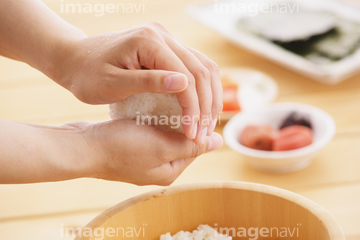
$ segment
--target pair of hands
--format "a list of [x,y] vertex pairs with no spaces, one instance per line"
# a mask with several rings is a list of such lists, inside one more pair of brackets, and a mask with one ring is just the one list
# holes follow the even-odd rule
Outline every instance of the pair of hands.
[[200,52],[183,45],[174,39],[160,23],[151,23],[140,27],[135,27],[126,31],[101,34],[72,41],[70,45],[65,45],[68,54],[63,54],[59,62],[64,63],[55,73],[53,79],[69,90],[81,101],[91,104],[106,104],[120,101],[131,95],[147,92],[162,93],[177,93],[177,98],[185,116],[190,116],[193,122],[183,126],[185,134],[189,139],[194,139],[195,143],[202,144],[201,138],[205,133],[209,136],[215,128],[216,120],[222,109],[222,88],[217,65]]
[[0,153],[0,183],[15,183],[56,181],[82,177],[92,177],[129,182],[141,185],[146,184],[168,185],[200,154],[219,148],[222,144],[221,136],[213,132],[216,122],[216,118],[222,109],[222,90],[218,67],[203,54],[176,41],[160,23],[152,23],[130,29],[126,31],[109,33],[88,37],[80,30],[65,22],[50,10],[39,0],[0,1],[0,55],[25,62],[38,69],[71,92],[81,101],[91,104],[106,104],[120,101],[131,95],[144,92],[169,93],[176,93],[184,116],[189,116],[194,120],[191,125],[183,125],[185,135],[165,133],[150,126],[137,126],[134,122],[118,120],[95,124],[83,122],[74,122],[57,128],[29,125],[0,121]]
[[[91,104],[104,104],[118,102],[134,94],[146,92],[165,93],[176,93],[179,103],[183,110],[183,115],[189,116],[195,120],[191,125],[183,125],[185,136],[181,135],[162,132],[150,126],[137,126],[131,121],[116,120],[98,124],[74,123],[67,124],[82,135],[92,150],[92,156],[98,156],[94,159],[103,171],[97,177],[112,180],[124,181],[139,184],[151,184],[168,185],[200,154],[219,148],[222,144],[221,136],[213,132],[218,116],[222,109],[222,88],[217,65],[200,52],[183,45],[174,39],[160,23],[151,23],[146,25],[130,29],[126,31],[109,33],[88,37],[84,37],[68,42],[63,48],[57,62],[62,63],[51,76],[55,81],[69,90],[81,101]],[[142,146],[140,152],[136,146]]]

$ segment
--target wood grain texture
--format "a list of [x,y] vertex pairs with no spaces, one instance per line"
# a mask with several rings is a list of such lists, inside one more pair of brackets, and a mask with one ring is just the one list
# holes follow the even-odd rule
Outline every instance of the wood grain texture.
[[[120,227],[140,229],[146,225],[146,232],[131,239],[140,239],[157,240],[161,234],[169,232],[173,234],[181,230],[192,231],[201,223],[224,228],[227,235],[231,235],[235,239],[240,239],[237,232],[242,228],[249,229],[254,227],[272,229],[296,229],[294,236],[287,235],[286,239],[296,239],[301,238],[309,240],[315,239],[344,240],[345,236],[337,222],[323,209],[318,205],[299,195],[280,189],[263,185],[243,182],[207,182],[209,183],[191,184],[173,187],[145,194],[128,200],[104,212],[87,225],[90,229],[102,228],[107,229],[111,228],[116,229]],[[80,235],[74,240],[93,240],[97,237]],[[277,239],[282,236],[278,232],[274,236],[267,234],[265,239]],[[105,240],[113,238],[109,235],[105,236]],[[121,239],[127,236],[115,235]]]

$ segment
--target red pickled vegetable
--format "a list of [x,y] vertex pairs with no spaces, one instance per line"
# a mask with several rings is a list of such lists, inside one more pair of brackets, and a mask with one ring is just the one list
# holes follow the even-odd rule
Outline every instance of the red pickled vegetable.
[[273,141],[274,139],[277,135],[278,130],[269,125],[248,125],[242,132],[239,139],[241,144],[247,147],[254,149],[260,150],[271,151],[273,147]]
[[297,149],[310,145],[313,141],[313,134],[310,128],[304,126],[298,125],[291,125],[293,126],[286,127],[280,130],[278,135],[275,137],[272,150],[275,151],[284,151]]
[[223,110],[224,112],[229,111],[240,111],[240,107],[238,103],[237,94],[237,87],[233,86],[224,86],[223,89]]

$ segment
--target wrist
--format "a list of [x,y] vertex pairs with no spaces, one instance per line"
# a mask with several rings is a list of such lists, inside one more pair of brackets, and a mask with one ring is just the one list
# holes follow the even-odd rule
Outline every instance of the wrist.
[[55,179],[55,181],[60,180],[65,180],[92,176],[94,171],[94,164],[92,151],[91,147],[84,137],[82,129],[74,128],[70,126],[64,126],[60,127],[40,127],[43,135],[47,161],[50,166],[49,167],[59,179]]
[[0,172],[0,183],[27,183],[57,181],[67,180],[77,178],[91,176],[95,158],[86,142],[80,134],[81,130],[76,130],[69,127],[50,127],[10,122],[0,120],[0,129],[1,133],[0,138],[0,161],[1,165]]
[[43,71],[45,74],[60,85],[70,90],[71,84],[71,76],[71,69],[77,69],[73,67],[74,64],[78,64],[78,60],[77,56],[79,52],[78,46],[80,46],[81,39],[82,40],[88,36],[85,33],[78,29],[74,29],[71,33],[64,34],[59,38],[51,44],[49,52],[49,59],[45,65],[47,66]]

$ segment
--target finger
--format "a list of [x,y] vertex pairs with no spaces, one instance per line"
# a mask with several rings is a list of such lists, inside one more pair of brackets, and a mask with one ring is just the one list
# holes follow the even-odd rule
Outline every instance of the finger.
[[[212,97],[213,95],[212,108],[212,117],[211,115],[212,121],[208,129],[208,136],[212,133],[216,125],[217,119],[222,111],[223,105],[223,93],[221,81],[220,76],[219,69],[216,63],[210,60],[207,56],[200,52],[190,47],[184,46],[186,48],[197,57],[202,64],[210,71],[211,79]],[[156,22],[152,22],[148,24],[164,34],[166,41],[169,37],[176,43],[180,45],[171,35],[165,27],[160,23]]]
[[196,94],[198,95],[200,111],[200,119],[198,127],[197,135],[195,139],[195,143],[199,144],[203,144],[205,140],[212,117],[212,105],[213,99],[211,81],[212,78],[211,73],[208,68],[204,66],[202,62],[190,51],[170,36],[165,36],[165,40],[168,45],[174,52],[182,61],[187,68],[195,78],[196,90]]
[[123,100],[118,98],[121,97],[125,98],[132,95],[136,94],[149,92],[156,93],[175,93],[183,91],[187,88],[188,84],[188,80],[186,75],[179,73],[160,70],[130,70],[120,69],[115,67],[116,74],[113,79],[107,82],[110,94],[107,95],[112,97],[114,101]]
[[158,146],[161,146],[161,149],[157,151],[159,155],[160,164],[162,164],[176,160],[183,159],[191,158],[195,158],[201,154],[215,150],[221,147],[223,143],[223,140],[220,134],[214,133],[210,136],[206,136],[205,139],[204,144],[199,145],[195,143],[191,140],[182,135],[178,134],[174,134],[164,133],[162,138],[163,142]]
[[216,125],[217,119],[218,119],[223,108],[223,92],[221,80],[220,75],[219,68],[216,63],[212,61],[206,56],[202,53],[196,50],[189,47],[187,47],[202,63],[205,66],[209,69],[211,77],[211,87],[213,99],[212,102],[212,121],[209,127],[208,132],[207,134],[210,135],[214,130]]
[[161,44],[161,41],[154,41],[145,48],[140,49],[138,54],[141,66],[145,67],[149,69],[154,69],[172,71],[182,73],[186,75],[188,79],[188,86],[183,92],[177,93],[177,97],[180,105],[183,110],[182,115],[190,118],[190,122],[186,121],[183,124],[183,128],[186,136],[190,139],[194,139],[196,135],[197,129],[197,124],[198,120],[197,118],[200,114],[200,110],[198,96],[196,93],[196,89],[195,80],[193,76],[178,56],[165,44]]

